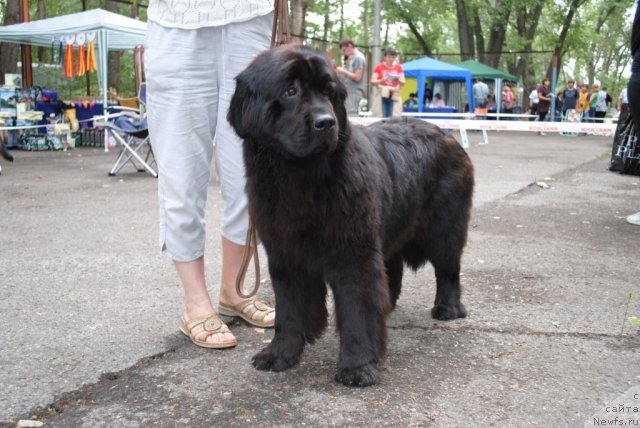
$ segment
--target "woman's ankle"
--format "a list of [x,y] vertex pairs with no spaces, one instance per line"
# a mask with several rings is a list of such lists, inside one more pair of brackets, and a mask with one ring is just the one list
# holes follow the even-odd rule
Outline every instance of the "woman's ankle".
[[204,302],[188,302],[185,298],[185,314],[189,320],[200,317],[208,315],[214,312],[216,312],[213,307],[210,301]]

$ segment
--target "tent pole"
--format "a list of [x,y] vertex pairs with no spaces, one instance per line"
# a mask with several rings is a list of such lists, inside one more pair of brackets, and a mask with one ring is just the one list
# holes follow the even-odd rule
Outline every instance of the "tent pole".
[[501,96],[502,79],[500,78],[501,79],[496,79],[496,88],[494,89],[494,93],[496,104],[497,112],[497,120],[500,120],[500,114],[502,105]]
[[467,100],[469,107],[469,113],[474,113],[474,109],[475,107],[473,103],[472,82],[471,78],[472,79],[471,75],[465,79],[466,84]]
[[422,74],[420,74],[416,79],[418,87],[417,90],[418,94],[418,112],[422,113],[424,104],[425,86],[426,76]]
[[103,96],[103,107],[106,113],[108,102],[108,84],[107,80],[108,72],[108,52],[107,48],[108,44],[107,38],[107,34],[105,30],[100,30],[101,40],[101,50],[100,59],[102,64],[102,68],[101,72],[102,76]]
[[[108,36],[106,30],[102,29],[100,32],[100,56],[102,81],[103,103],[103,111],[105,116],[108,114],[108,84],[107,80],[108,72],[107,68],[108,66],[108,48],[107,50],[108,42],[107,38]],[[105,131],[104,151],[108,152],[109,150],[107,138],[107,134]],[[105,123],[107,119],[105,117]]]

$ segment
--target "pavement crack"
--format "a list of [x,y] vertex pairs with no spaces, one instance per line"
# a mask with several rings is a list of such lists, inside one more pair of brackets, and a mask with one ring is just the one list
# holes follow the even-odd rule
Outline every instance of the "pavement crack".
[[44,421],[65,412],[67,408],[72,407],[86,405],[90,405],[94,403],[94,397],[101,386],[115,381],[140,369],[149,365],[154,361],[164,358],[175,352],[185,344],[182,344],[150,356],[146,356],[139,359],[136,363],[131,366],[115,372],[107,372],[102,374],[97,382],[83,385],[78,389],[66,392],[62,394],[50,404],[43,407],[38,407],[25,414],[21,419],[30,419],[34,418],[39,421]]

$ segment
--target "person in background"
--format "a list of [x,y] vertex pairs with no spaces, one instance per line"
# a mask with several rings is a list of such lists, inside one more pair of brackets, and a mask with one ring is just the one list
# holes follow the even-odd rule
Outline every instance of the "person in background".
[[375,67],[371,80],[371,84],[380,88],[380,93],[382,104],[382,116],[386,118],[393,115],[395,103],[402,104],[400,92],[400,87],[405,84],[405,78],[403,69],[401,65],[395,62],[397,55],[396,51],[391,48],[386,48],[383,53],[384,57],[383,61]]
[[[515,82],[508,85],[509,86],[514,97],[514,106],[512,110],[513,115],[514,114],[521,114],[521,107],[520,102],[522,94],[522,88],[519,88],[517,84]],[[513,120],[518,120],[518,118],[514,118]]]
[[487,84],[479,79],[475,77],[474,82],[472,89],[474,108],[485,108],[487,98],[489,94],[489,89]]
[[590,100],[591,96],[589,92],[588,85],[583,83],[580,87],[579,95],[578,98],[578,102],[576,110],[580,113],[583,120],[588,120],[589,116],[590,106]]
[[596,121],[596,106],[598,103],[600,87],[598,84],[594,83],[591,87],[591,93],[589,103],[589,119],[592,123]]
[[609,109],[610,105],[613,101],[613,100],[611,96],[608,92],[608,88],[606,86],[602,88],[606,94],[606,101],[607,109]]
[[616,109],[619,114],[622,110],[623,106],[628,106],[628,101],[627,90],[626,86],[620,93],[617,99],[617,102]]
[[[248,222],[248,205],[245,190],[245,175],[241,141],[226,119],[230,100],[235,88],[235,76],[244,69],[257,54],[269,47],[273,18],[273,2],[269,0],[250,0],[234,5],[232,12],[217,2],[201,3],[199,9],[185,1],[150,0],[144,57],[147,86],[147,112],[151,143],[160,174],[158,180],[158,196],[160,216],[160,248],[172,259],[183,288],[185,308],[178,327],[195,345],[207,348],[227,348],[237,345],[237,339],[219,317],[218,313],[241,317],[251,324],[261,327],[274,327],[275,310],[259,300],[242,298],[236,293],[235,283],[245,253]],[[225,206],[221,228],[222,260],[218,311],[213,308],[205,277],[205,209],[214,150],[221,190]]]
[[[539,85],[537,89],[539,101],[538,106],[538,114],[540,122],[544,122],[548,113],[550,109],[552,94],[550,86],[550,78],[544,78],[541,85]],[[547,135],[543,132],[539,132],[539,135]]]
[[502,109],[503,112],[509,114],[513,113],[513,110],[515,106],[515,97],[510,87],[505,84],[502,91],[501,95]]
[[574,80],[568,80],[566,88],[562,92],[562,96],[563,100],[561,113],[562,117],[566,117],[566,112],[577,108],[577,104],[579,95],[579,91],[575,86]]
[[558,121],[562,120],[563,115],[562,114],[564,104],[564,100],[563,91],[558,91],[556,94],[555,111],[554,120]]
[[358,115],[360,100],[365,97],[365,86],[364,71],[366,67],[366,60],[364,56],[355,46],[352,40],[346,39],[340,42],[339,46],[342,53],[347,59],[344,67],[337,67],[336,72],[341,78],[347,89],[347,97],[346,104],[347,114],[351,116]]
[[430,87],[429,87],[428,83],[425,83],[424,98],[424,105],[427,106],[430,104],[433,98],[433,93]]
[[[640,0],[636,3],[636,10],[632,26],[631,39],[631,54],[632,58],[631,75],[627,87],[627,94],[629,103],[629,107],[634,123],[636,130],[640,130]],[[637,213],[630,215],[626,218],[627,222],[640,227],[640,212]]]
[[491,94],[490,93],[487,97],[486,107],[488,113],[497,113],[497,107],[495,99],[495,95]]
[[[534,87],[529,95],[529,100],[530,114],[533,115],[537,115],[537,109],[539,101],[537,87],[538,86]],[[534,120],[538,120],[537,116]]]
[[436,108],[442,108],[446,107],[446,105],[439,92],[434,95],[434,100],[431,105],[431,107]]
[[417,95],[414,93],[410,93],[408,98],[403,104],[403,108],[407,110],[417,110],[418,106],[418,102]]
[[604,119],[606,115],[608,108],[608,103],[611,102],[606,100],[611,99],[606,90],[606,87],[602,86],[598,93],[598,97],[595,108],[595,116],[597,123],[604,123]]

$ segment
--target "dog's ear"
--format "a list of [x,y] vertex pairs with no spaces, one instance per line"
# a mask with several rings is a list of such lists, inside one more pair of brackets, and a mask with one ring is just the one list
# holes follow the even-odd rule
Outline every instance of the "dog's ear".
[[247,139],[250,135],[252,130],[249,124],[261,123],[255,116],[257,112],[251,110],[255,108],[256,103],[254,101],[257,95],[253,87],[256,77],[251,69],[246,69],[235,77],[236,87],[230,103],[227,119],[234,129],[237,135],[243,139]]
[[333,108],[337,118],[340,131],[340,139],[349,138],[350,131],[348,121],[348,117],[345,105],[345,103],[347,96],[347,90],[343,83],[336,77],[335,80],[336,84],[337,84],[332,101]]

